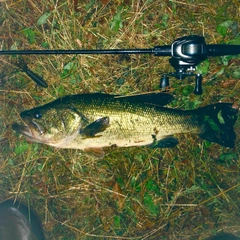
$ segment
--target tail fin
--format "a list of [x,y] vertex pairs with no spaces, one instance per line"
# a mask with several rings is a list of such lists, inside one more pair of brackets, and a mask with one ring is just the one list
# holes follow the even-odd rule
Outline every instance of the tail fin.
[[201,125],[202,123],[202,133],[199,134],[200,137],[211,142],[214,142],[227,147],[233,148],[235,144],[236,136],[236,135],[234,131],[233,126],[237,119],[237,116],[238,110],[233,108],[231,103],[217,103],[219,104],[215,104],[211,105],[198,109],[199,113],[199,120]]

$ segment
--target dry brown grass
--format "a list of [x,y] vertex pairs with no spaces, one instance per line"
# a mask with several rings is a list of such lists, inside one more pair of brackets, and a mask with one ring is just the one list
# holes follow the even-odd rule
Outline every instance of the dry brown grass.
[[[160,73],[172,71],[167,58],[131,55],[128,59],[118,56],[76,55],[60,55],[42,56],[32,55],[23,57],[31,69],[45,78],[49,85],[47,89],[40,88],[15,66],[17,56],[1,56],[0,91],[1,110],[0,127],[0,199],[17,198],[30,204],[38,213],[43,223],[47,239],[203,239],[222,230],[239,235],[240,209],[239,160],[240,140],[240,121],[236,122],[237,141],[234,150],[207,143],[188,135],[181,136],[181,142],[176,148],[167,150],[136,148],[108,150],[105,159],[97,160],[77,150],[60,150],[34,143],[27,143],[25,139],[12,131],[11,124],[19,120],[19,113],[23,110],[46,103],[65,95],[86,92],[102,92],[122,94],[151,91],[158,89]],[[45,46],[50,49],[151,48],[158,45],[171,44],[176,38],[191,34],[204,35],[208,43],[223,43],[235,38],[239,28],[239,2],[235,0],[203,0],[197,3],[191,0],[152,1],[128,0],[110,1],[106,0],[76,1],[55,1],[10,0],[1,2],[0,29],[1,48],[6,49],[41,49]],[[177,99],[171,106],[182,108],[193,108],[195,104],[201,106],[220,101],[230,101],[240,105],[240,82],[234,73],[239,67],[239,58],[232,59],[222,72],[223,65],[220,58],[210,59],[210,67],[204,78],[204,95],[196,96],[192,94],[193,83],[187,80],[182,82],[172,79],[172,91]],[[216,31],[218,25],[230,19],[235,23],[225,37]],[[45,24],[39,26],[36,21],[47,12],[51,13]],[[68,62],[74,65],[70,71],[65,68]]]

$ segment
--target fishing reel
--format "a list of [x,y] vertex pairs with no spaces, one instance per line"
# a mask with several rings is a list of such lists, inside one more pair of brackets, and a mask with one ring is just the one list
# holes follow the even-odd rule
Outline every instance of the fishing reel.
[[160,89],[165,89],[169,88],[169,77],[174,77],[180,80],[182,80],[188,77],[195,76],[195,86],[194,93],[198,95],[202,94],[202,74],[195,74],[196,66],[203,61],[207,59],[207,46],[203,37],[199,36],[190,36],[186,37],[180,38],[173,42],[171,46],[171,57],[168,61],[175,70],[175,72],[171,72],[163,75],[160,79]]

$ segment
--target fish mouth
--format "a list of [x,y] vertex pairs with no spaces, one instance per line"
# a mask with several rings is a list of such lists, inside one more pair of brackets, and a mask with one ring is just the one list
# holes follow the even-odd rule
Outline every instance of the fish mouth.
[[32,140],[36,139],[36,135],[42,135],[44,133],[40,126],[36,123],[32,121],[30,124],[31,125],[21,125],[17,123],[12,124],[12,129],[17,132],[25,136],[31,140]]
[[27,137],[32,138],[33,138],[33,135],[31,130],[28,126],[24,125],[21,125],[17,123],[13,123],[15,124],[12,124],[12,129],[17,132]]

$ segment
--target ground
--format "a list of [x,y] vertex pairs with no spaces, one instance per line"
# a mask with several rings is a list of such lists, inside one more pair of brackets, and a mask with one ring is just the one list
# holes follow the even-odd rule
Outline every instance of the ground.
[[[11,127],[12,123],[20,121],[20,111],[44,104],[62,96],[70,94],[94,92],[105,92],[111,94],[129,94],[159,91],[159,79],[163,73],[173,71],[168,61],[169,57],[159,57],[147,55],[17,55],[1,56],[0,89],[1,113],[0,126],[0,202],[12,197],[26,203],[37,212],[42,222],[47,239],[204,239],[221,231],[230,232],[240,236],[240,197],[239,173],[240,169],[239,151],[240,147],[240,119],[235,123],[235,130],[237,135],[236,146],[232,149],[204,141],[198,137],[187,134],[179,136],[180,145],[171,149],[130,148],[106,150],[106,156],[100,160],[77,150],[61,150],[44,145],[27,142],[25,138],[15,133]],[[177,38],[192,34],[204,36],[207,44],[240,44],[239,31],[240,5],[238,0],[188,0],[178,1],[104,0],[76,1],[2,0],[0,4],[0,37],[2,49],[79,49],[152,48],[159,45],[169,45]],[[235,106],[240,106],[239,55],[234,57],[222,57],[210,58],[199,65],[197,71],[203,74],[203,85],[204,91],[202,95],[193,95],[194,81],[191,77],[182,81],[170,79],[171,87],[170,91],[176,99],[168,106],[181,109],[193,109],[217,102],[233,102]],[[20,60],[24,61],[32,71],[43,77],[48,82],[48,88],[39,87],[17,65]]]

